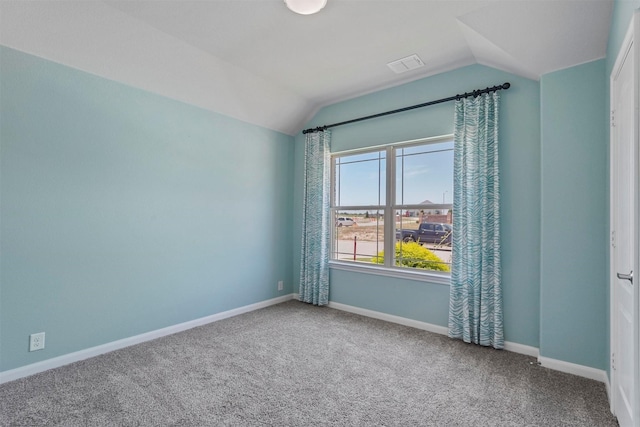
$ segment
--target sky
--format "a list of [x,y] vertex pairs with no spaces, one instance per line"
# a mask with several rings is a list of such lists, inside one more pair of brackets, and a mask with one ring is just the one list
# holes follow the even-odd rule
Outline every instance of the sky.
[[[453,142],[443,142],[396,149],[396,204],[418,204],[428,200],[437,204],[444,203],[451,204],[453,199]],[[367,205],[379,205],[385,203],[385,170],[386,166],[385,151],[340,157],[336,170],[336,204],[342,206]]]

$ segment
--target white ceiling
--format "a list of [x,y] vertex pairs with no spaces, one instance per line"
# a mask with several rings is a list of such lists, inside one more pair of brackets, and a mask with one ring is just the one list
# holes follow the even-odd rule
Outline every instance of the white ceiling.
[[[605,57],[613,0],[328,0],[327,6],[317,15],[303,16],[289,11],[281,0],[58,0],[36,1],[0,0],[0,44],[255,124],[289,134],[296,134],[321,106],[463,66],[479,63],[533,79],[549,72]],[[426,66],[401,74],[394,74],[385,63],[417,53]]]

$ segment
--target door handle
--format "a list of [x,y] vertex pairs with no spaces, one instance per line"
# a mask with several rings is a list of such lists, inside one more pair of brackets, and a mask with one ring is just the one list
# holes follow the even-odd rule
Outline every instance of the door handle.
[[633,285],[633,271],[631,271],[628,275],[626,274],[617,273],[617,278],[623,280],[629,280]]

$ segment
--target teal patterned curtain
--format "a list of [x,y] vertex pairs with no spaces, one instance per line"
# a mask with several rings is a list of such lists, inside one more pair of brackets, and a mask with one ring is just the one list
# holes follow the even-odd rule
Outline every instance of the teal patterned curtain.
[[311,303],[315,305],[327,305],[329,298],[329,271],[328,267],[329,255],[329,237],[330,233],[329,222],[330,192],[330,132],[325,130],[321,132],[314,132],[306,134],[304,185],[302,235],[302,248],[300,276],[299,299],[304,302]]
[[454,164],[453,243],[449,317],[449,336],[467,342],[500,349],[504,347],[501,273],[500,238],[498,148],[498,116],[499,96],[498,91],[476,97],[457,100],[455,107]]

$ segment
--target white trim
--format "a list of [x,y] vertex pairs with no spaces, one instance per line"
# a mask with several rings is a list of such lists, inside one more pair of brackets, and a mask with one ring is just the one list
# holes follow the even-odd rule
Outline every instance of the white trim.
[[[418,208],[433,208],[443,206],[443,209],[451,209],[452,204],[446,204],[443,196],[443,204],[430,203],[426,204],[403,204],[396,200],[396,161],[399,157],[397,151],[406,147],[426,147],[430,144],[443,144],[452,145],[445,150],[453,152],[453,134],[437,136],[354,149],[331,153],[331,179],[330,216],[335,219],[336,215],[348,215],[348,211],[372,211],[383,212],[384,226],[383,252],[390,254],[395,254],[396,232],[395,218],[398,210]],[[380,155],[385,152],[386,165],[384,169],[385,194],[384,203],[378,199],[378,205],[345,205],[336,200],[337,188],[340,183],[336,181],[337,171],[336,161],[342,158],[365,153],[377,154],[377,161],[380,162]],[[377,271],[381,275],[431,281],[429,278],[424,279],[414,276],[396,276],[389,273],[392,269],[403,270],[410,270],[395,265],[395,255],[384,257],[384,265],[378,266],[387,270],[373,269],[368,271],[360,270],[374,275]],[[330,264],[336,262],[344,267],[336,267],[348,270],[347,263],[338,259],[336,227],[331,227],[331,245]],[[449,278],[448,273],[445,280],[436,276],[435,282],[441,284],[448,284]],[[379,169],[378,174],[378,191],[380,191],[380,183],[383,173]],[[424,154],[435,153],[443,150],[434,149],[430,152],[425,148]],[[356,161],[375,161],[376,157],[368,159]],[[354,262],[356,256],[354,247]]]
[[[536,357],[541,366],[554,370],[579,376],[599,381],[604,383],[607,391],[608,396],[610,396],[610,384],[605,370],[598,369],[590,367],[545,357],[539,355],[539,349],[535,347],[506,341],[504,350],[533,357]],[[330,301],[328,307],[343,311],[361,315],[403,325],[444,335],[448,335],[448,328],[441,326],[389,314]],[[294,298],[297,298],[297,294],[294,294]]]
[[444,335],[448,335],[448,328],[441,326],[389,314],[371,310],[330,301],[328,307],[364,316],[378,319],[419,329]]
[[[395,208],[393,204],[397,202],[396,197],[397,176],[396,173],[396,149],[393,145],[385,148],[385,154],[387,163],[385,169],[385,184],[386,190],[385,194],[386,199],[383,209],[384,221],[383,228],[384,236],[389,236],[386,238],[383,237],[383,250],[386,255],[383,261],[383,266],[388,269],[395,266],[396,227],[394,212]],[[402,179],[405,179],[403,174]]]
[[[411,327],[443,335],[448,335],[448,327],[428,323],[398,316],[353,306],[335,302],[329,302],[329,307],[339,310],[361,315]],[[539,352],[537,348],[517,343],[505,342],[505,350],[530,356],[538,357]]]
[[[0,384],[15,380],[123,348],[141,343],[242,314],[291,300],[299,300],[299,293],[294,293],[256,303],[212,315],[108,343],[28,365],[11,370],[0,372]],[[558,360],[538,356],[539,352],[537,348],[516,343],[505,342],[505,350],[530,356],[537,357],[542,366],[552,369],[600,381],[605,383],[607,393],[610,397],[610,384],[605,371]],[[416,320],[367,309],[330,301],[327,307],[414,328],[444,335],[448,335],[448,328]]]
[[420,145],[428,143],[442,142],[453,139],[454,133],[441,135],[410,140],[387,143],[377,145],[331,152],[331,157],[341,157],[346,155],[359,154],[363,154],[369,152],[382,151],[389,147],[405,147],[415,145]]
[[[510,342],[505,342],[505,351],[508,351],[534,357],[536,357],[542,366],[550,369],[583,377],[603,382],[607,388],[607,393],[609,393],[609,382],[607,376],[606,371],[590,367],[545,357],[539,356],[539,349],[531,346]],[[444,335],[448,335],[448,328],[441,326],[415,320],[380,312],[335,302],[329,302],[328,307],[386,321],[403,325]]]
[[[604,383],[607,388],[607,393],[609,393],[609,382],[607,376],[606,371],[581,365],[540,356],[538,348],[513,342],[505,342],[505,351],[517,353],[537,358],[541,365],[547,368],[596,380]],[[330,301],[328,307],[386,321],[403,325],[444,335],[448,335],[448,328],[441,326],[402,317],[367,309]]]
[[[640,34],[640,8],[632,14],[630,25],[616,55],[616,59],[609,78],[610,98],[610,114],[614,114],[615,102],[614,96],[615,90],[615,82],[628,55],[633,52],[634,91],[633,98],[634,119],[632,126],[635,161],[633,179],[637,189],[640,184],[638,149],[640,142],[640,121],[638,115],[640,108],[640,79],[638,75],[640,68],[640,47],[637,39]],[[616,304],[617,299],[615,283],[616,277],[614,252],[609,245],[609,296],[610,302],[609,319],[610,343],[609,366],[610,378],[607,378],[607,390],[611,411],[616,416],[616,411],[619,387],[613,361],[617,345]],[[633,366],[640,366],[640,293],[635,284],[634,295],[633,343]],[[640,240],[640,210],[637,197],[634,201],[634,208],[633,221],[635,225],[634,243],[636,252],[633,262],[633,272],[640,270],[640,249],[637,245]],[[609,199],[610,233],[609,239],[613,239],[611,232],[617,230],[617,224],[615,220],[615,207],[618,201],[614,199],[614,190],[615,182],[612,174],[610,173]],[[613,118],[610,115],[610,146],[609,150],[610,164],[610,171],[615,170],[616,146],[613,142],[616,136],[615,127],[612,122]],[[636,398],[631,403],[632,421],[636,426],[640,426],[640,400]],[[640,394],[640,370],[636,368],[632,380],[632,394]]]
[[612,414],[614,413],[613,402],[612,400],[611,389],[610,379],[608,374],[605,370],[605,379],[604,383],[608,401],[610,406],[610,410]]
[[535,347],[517,343],[505,341],[505,345],[504,350],[529,356],[537,358],[539,357],[539,349]]
[[555,359],[539,356],[538,360],[541,366],[554,370],[579,376],[608,384],[607,374],[605,370],[598,369]]
[[130,337],[56,357],[3,372],[0,372],[0,384],[15,380],[96,356],[141,343],[169,335],[228,318],[291,300],[294,294],[286,295],[241,307],[193,320],[156,330]]
[[328,262],[330,269],[340,270],[389,277],[419,281],[448,286],[450,285],[450,273],[445,273],[427,272],[424,270],[395,267],[385,267],[376,265],[345,261],[332,260]]

